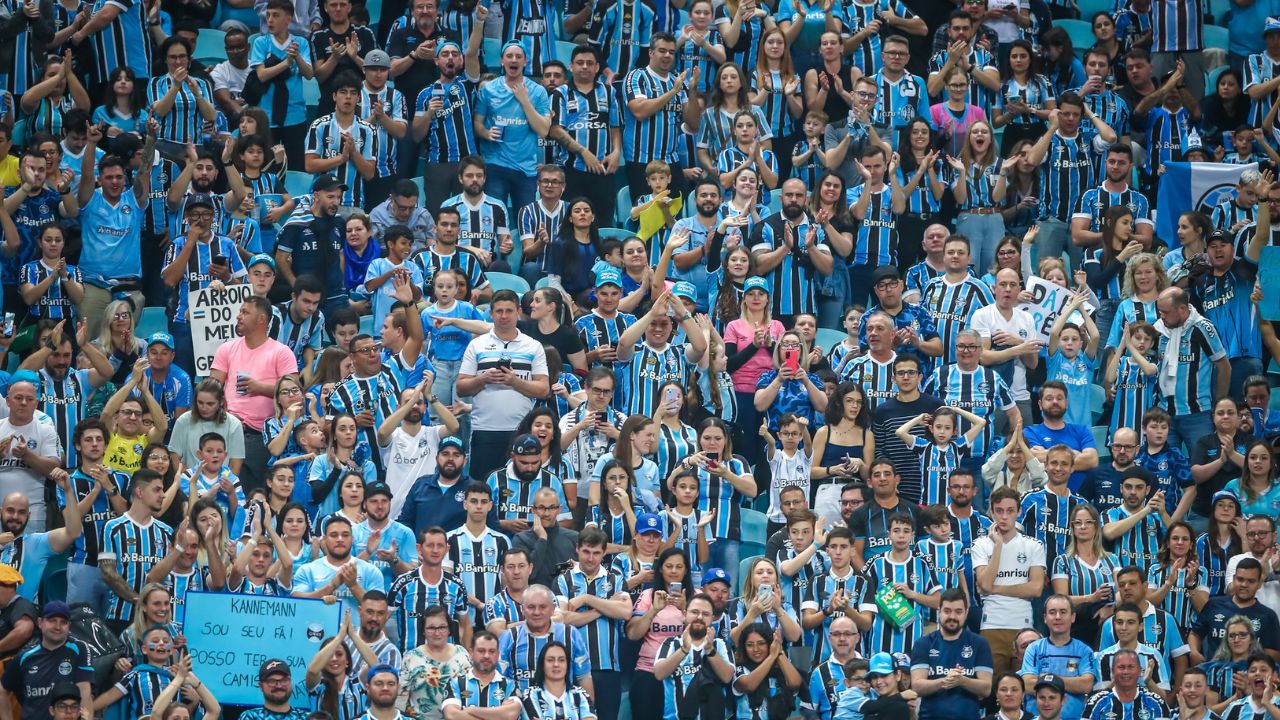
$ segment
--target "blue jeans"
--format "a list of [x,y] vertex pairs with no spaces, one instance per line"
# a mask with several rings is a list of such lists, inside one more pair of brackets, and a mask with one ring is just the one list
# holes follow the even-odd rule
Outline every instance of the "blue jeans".
[[1203,411],[1203,412],[1185,415],[1171,414],[1168,443],[1174,447],[1183,446],[1188,456],[1190,456],[1192,445],[1199,438],[1214,432],[1211,411]]
[[175,346],[174,350],[175,354],[174,363],[186,372],[192,378],[196,378],[198,374],[202,377],[209,375],[209,369],[205,368],[202,372],[196,373],[191,327],[189,323],[170,320],[168,324],[170,334],[173,338]]
[[711,545],[709,549],[709,560],[704,569],[719,568],[728,573],[732,578],[738,571],[740,560],[740,541],[735,539],[717,538]]
[[[526,205],[531,204],[535,199],[535,189],[536,181],[534,176],[528,176],[522,171],[493,164],[489,164],[486,169],[486,178],[485,193],[499,201],[507,203],[507,207],[517,212]],[[518,242],[518,236],[514,239]]]
[[1199,514],[1192,510],[1188,510],[1184,520],[1190,525],[1193,532],[1197,537],[1202,533],[1208,532],[1209,518]]
[[970,242],[971,260],[980,274],[985,273],[994,263],[996,247],[1006,232],[1003,217],[998,213],[984,215],[968,212],[961,212],[956,220],[956,233],[967,237]]
[[67,567],[67,604],[72,605],[79,603],[87,603],[95,613],[102,614],[106,608],[108,592],[108,586],[102,581],[100,569],[96,566],[91,566],[80,563],[70,562]]
[[1035,245],[1037,256],[1036,262],[1048,257],[1060,257],[1065,253],[1069,258],[1068,278],[1070,278],[1072,269],[1080,268],[1082,260],[1082,249],[1072,242],[1069,223],[1054,218],[1043,218],[1038,221],[1040,229]]
[[[1234,398],[1243,398],[1243,387],[1246,380],[1250,377],[1256,375],[1263,375],[1264,367],[1261,359],[1250,357],[1236,357],[1230,359],[1231,375],[1229,386],[1229,395]],[[1255,435],[1261,435],[1256,431]]]
[[[450,405],[461,398],[455,396],[456,380],[459,373],[461,360],[452,361],[433,359],[431,361],[436,373],[431,390],[444,405]],[[459,423],[459,429],[456,435],[463,443],[465,453],[470,449],[470,413],[457,415]]]

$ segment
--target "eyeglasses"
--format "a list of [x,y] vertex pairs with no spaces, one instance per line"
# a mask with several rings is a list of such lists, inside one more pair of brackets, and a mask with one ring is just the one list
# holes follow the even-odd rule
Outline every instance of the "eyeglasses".
[[904,57],[908,55],[908,52],[904,51],[892,51],[886,50],[882,51],[882,55],[886,57]]
[[1232,632],[1227,634],[1228,640],[1242,640],[1251,638],[1252,634],[1248,632]]
[[424,630],[427,632],[449,632],[449,625],[444,625],[442,626],[425,626]]
[[352,351],[355,353],[365,355],[372,355],[378,353],[381,348],[379,344],[372,344]]
[[1273,534],[1274,531],[1267,530],[1265,531],[1247,531],[1246,536],[1250,538],[1256,538],[1265,537],[1269,535]]
[[865,504],[865,500],[841,500],[840,503],[841,506],[859,506]]
[[590,388],[590,392],[594,394],[602,396],[607,396],[612,395],[616,392],[614,388]]
[[848,631],[837,631],[833,632],[828,632],[829,637],[833,638],[850,637],[854,637],[858,635],[858,632]]
[[291,684],[291,678],[287,676],[274,676],[259,681],[263,684],[270,685],[286,685]]
[[538,181],[539,184],[546,185],[556,186],[557,185],[563,185],[566,181],[556,178],[543,178]]
[[113,314],[113,320],[131,319],[132,315],[131,311],[121,311]]
[[1004,249],[997,252],[997,256],[1015,256],[1019,254],[1019,251],[1012,249]]
[[81,702],[74,700],[70,700],[53,704],[52,709],[56,711],[71,712],[79,712],[81,708]]
[[282,387],[279,392],[280,395],[287,396],[300,395],[302,391],[300,388],[294,387]]
[[979,346],[975,344],[958,344],[955,346],[957,351],[977,351],[979,348]]
[[539,513],[544,512],[557,512],[561,510],[561,507],[558,505],[554,506],[544,505],[538,505],[533,507],[534,511]]
[[1072,522],[1072,526],[1079,527],[1085,527],[1090,526],[1096,523],[1092,520],[1076,520]]
[[187,213],[188,217],[195,219],[206,220],[210,219],[215,215],[211,212],[207,211],[192,211]]
[[132,409],[122,409],[118,411],[118,414],[123,415],[127,417],[139,417],[143,414],[140,410]]
[[1123,443],[1113,442],[1112,447],[1113,449],[1117,448],[1124,449],[1133,449],[1137,447],[1137,443]]
[[862,99],[873,99],[877,97],[877,93],[868,91],[856,91],[854,95]]
[[969,88],[969,83],[952,83],[947,86],[949,89],[966,90]]
[[902,370],[894,370],[894,377],[911,377],[919,374],[919,371],[914,369],[906,369]]

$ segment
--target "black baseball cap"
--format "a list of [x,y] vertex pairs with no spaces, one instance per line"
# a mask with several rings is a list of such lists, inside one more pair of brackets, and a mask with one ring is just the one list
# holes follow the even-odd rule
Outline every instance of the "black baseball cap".
[[871,281],[873,286],[886,279],[900,280],[901,276],[898,269],[894,266],[890,265],[881,265],[874,270],[872,274]]
[[274,676],[281,675],[291,677],[291,671],[288,665],[284,660],[278,659],[271,659],[266,661],[260,666],[259,677],[259,681],[264,681]]
[[327,174],[318,177],[313,183],[312,188],[312,192],[321,192],[336,189],[346,190],[348,186],[340,181],[333,175]]

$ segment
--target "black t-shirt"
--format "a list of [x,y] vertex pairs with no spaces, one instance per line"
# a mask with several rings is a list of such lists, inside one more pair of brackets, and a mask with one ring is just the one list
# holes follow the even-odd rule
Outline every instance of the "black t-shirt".
[[[921,394],[915,401],[905,402],[893,397],[880,403],[873,414],[873,430],[877,454],[889,456],[900,477],[899,496],[911,504],[919,504],[922,492],[922,480],[918,455],[895,435],[897,429],[913,418],[923,413],[931,414],[946,403],[936,396]],[[912,429],[912,435],[923,436],[925,428],[922,423]]]
[[[1191,510],[1208,518],[1212,513],[1212,498],[1214,494],[1223,489],[1228,482],[1241,476],[1242,468],[1227,460],[1213,476],[1203,483],[1197,483],[1197,493]],[[1215,461],[1221,452],[1219,439],[1216,432],[1198,438],[1194,443],[1189,461],[1192,466],[1205,464]],[[1233,443],[1237,451],[1243,455],[1250,443],[1256,439],[1251,435],[1239,430],[1233,438]]]
[[[376,38],[368,27],[350,25],[345,33],[337,33],[327,26],[313,32],[310,38],[313,65],[318,65],[332,53],[331,42],[349,43],[354,41],[358,43],[356,54],[362,59],[371,51],[377,48]],[[344,56],[339,59],[333,72],[326,81],[320,83],[320,96],[317,114],[322,115],[332,112],[334,108],[332,95],[334,82],[341,72],[353,72],[363,81],[363,70],[348,56]]]
[[[404,95],[407,110],[411,115],[416,109],[416,103],[418,96],[425,87],[439,79],[440,73],[434,59],[428,60],[414,59],[409,69],[402,74],[394,78],[396,88]],[[447,35],[438,25],[430,35],[423,34],[415,24],[403,28],[399,28],[392,32],[388,41],[387,51],[392,60],[409,56],[420,44],[429,39],[435,39],[438,44],[446,40],[458,40]]]
[[22,706],[22,720],[44,719],[49,717],[49,695],[56,684],[67,683],[92,682],[93,673],[83,646],[73,640],[69,641],[51,651],[40,644],[24,652],[18,660],[7,663],[0,682],[6,690],[18,698]]
[[[569,358],[572,354],[585,351],[580,337],[572,325],[561,324],[551,333],[540,332],[537,321],[522,321],[518,323],[519,330],[544,345],[555,348],[560,354],[563,363],[569,363]],[[549,368],[549,375],[554,385],[561,369],[555,368]]]
[[[27,599],[17,596],[8,606],[0,610],[0,637],[6,636],[13,631],[21,618],[28,617],[34,624],[39,616],[39,611],[36,605]],[[0,654],[0,661],[5,661],[17,654],[16,650]]]

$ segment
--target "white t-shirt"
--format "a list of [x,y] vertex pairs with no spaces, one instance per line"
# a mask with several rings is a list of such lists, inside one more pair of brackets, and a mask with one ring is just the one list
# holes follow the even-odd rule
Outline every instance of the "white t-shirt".
[[[544,348],[540,342],[519,331],[511,341],[504,341],[492,331],[472,339],[464,352],[459,370],[459,375],[476,376],[507,361],[517,377],[527,380],[534,376],[548,376],[548,371]],[[471,413],[473,431],[512,432],[533,406],[535,401],[511,387],[499,384],[488,384],[475,396]]]
[[44,458],[59,459],[62,453],[56,429],[51,419],[37,415],[30,423],[15,426],[8,417],[0,421],[0,439],[15,436],[7,453],[0,457],[0,498],[19,491],[28,498],[30,509],[30,519],[25,532],[32,533],[46,531],[45,477],[31,469],[26,463],[14,456],[13,449],[21,444],[27,448],[27,452]]
[[[995,586],[1011,586],[1029,583],[1031,568],[1038,566],[1045,570],[1046,561],[1044,547],[1041,541],[1018,532],[1002,549]],[[981,629],[1021,629],[1032,625],[1033,616],[1031,600],[998,594],[983,594],[983,606]],[[974,540],[971,552],[972,565],[976,576],[979,569],[989,564],[994,551],[994,543],[988,535]]]
[[240,98],[246,83],[248,75],[251,69],[247,64],[244,69],[235,68],[229,60],[218,64],[210,71],[210,76],[213,81],[213,90],[225,89],[230,91],[233,97]]
[[[979,309],[971,316],[970,327],[977,332],[985,339],[990,339],[996,332],[1005,331],[1024,340],[1038,338],[1038,330],[1031,315],[1018,307],[1013,307],[1011,318],[1005,319],[996,306],[992,304]],[[1011,397],[1015,402],[1030,400],[1030,395],[1026,380],[1026,368],[1022,358],[1014,360],[1013,380],[1010,384]]]
[[402,426],[394,429],[387,445],[379,447],[385,473],[385,480],[392,492],[390,518],[398,518],[409,491],[416,479],[435,472],[442,427],[422,424],[415,435],[410,435]]
[[811,463],[807,452],[802,448],[798,448],[794,456],[788,457],[783,449],[778,448],[769,462],[772,478],[769,491],[769,499],[768,520],[777,523],[785,523],[786,519],[782,512],[779,495],[782,488],[790,486],[798,486],[804,489],[806,498],[810,498],[810,477]]

